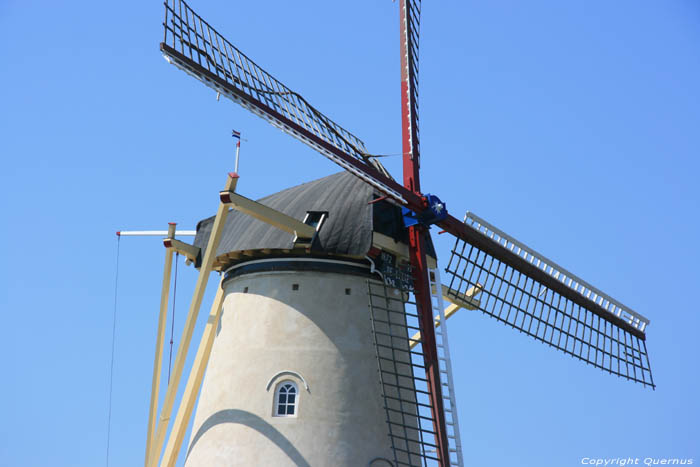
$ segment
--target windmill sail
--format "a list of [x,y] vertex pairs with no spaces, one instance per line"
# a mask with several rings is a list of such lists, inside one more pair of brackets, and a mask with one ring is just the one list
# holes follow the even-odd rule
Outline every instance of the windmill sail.
[[410,300],[409,293],[375,281],[368,281],[369,308],[384,406],[386,413],[389,436],[394,456],[394,465],[399,466],[421,467],[425,465],[433,465],[439,461],[437,434],[434,429],[435,423],[428,382],[425,376],[425,360],[421,345],[416,345],[416,335],[420,330],[419,317],[415,302]]
[[401,35],[400,50],[402,73],[402,113],[404,117],[403,125],[407,126],[404,136],[409,138],[405,141],[404,152],[410,154],[410,159],[417,158],[416,171],[419,165],[420,149],[418,105],[418,72],[419,56],[418,52],[419,44],[420,24],[421,4],[420,0],[403,0],[400,5],[401,27]]
[[168,61],[228,98],[310,146],[389,196],[404,204],[405,200],[397,189],[401,187],[371,164],[371,160],[362,141],[313,107],[302,96],[288,88],[259,66],[234,46],[199,16],[183,0],[166,0],[165,5],[164,40],[159,47]]
[[477,299],[482,312],[536,339],[603,370],[647,386],[655,387],[647,354],[645,330],[648,320],[533,250],[524,245],[472,213],[466,214],[462,235],[458,235],[447,269],[450,293],[457,298],[464,293]]

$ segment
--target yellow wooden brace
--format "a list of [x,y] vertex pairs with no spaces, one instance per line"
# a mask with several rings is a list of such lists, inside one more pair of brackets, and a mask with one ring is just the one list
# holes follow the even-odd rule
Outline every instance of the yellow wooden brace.
[[[165,333],[167,312],[171,277],[173,252],[173,248],[166,248],[165,262],[162,285],[155,352],[152,381],[152,385],[147,433],[147,439],[145,457],[145,465],[147,465],[151,446],[155,434],[156,422],[156,418],[159,396],[160,381],[163,351],[163,345]],[[172,223],[168,227],[167,239],[172,239],[175,234],[176,224]]]
[[274,209],[235,193],[228,193],[222,192],[222,200],[229,203],[231,207],[237,210],[289,233],[294,234],[301,238],[311,239],[315,233],[315,229],[309,225]]
[[[176,396],[195,325],[212,268],[221,236],[229,210],[227,204],[222,200],[218,208],[194,290],[193,296],[182,334],[171,376],[170,382],[167,388],[156,431],[150,450],[148,461],[146,465],[148,467],[157,465],[163,446]],[[238,175],[233,173],[228,176],[224,192],[234,192],[238,179]]]
[[201,386],[216,335],[216,331],[221,315],[224,296],[222,285],[220,282],[206,325],[187,383],[167,442],[161,465],[171,467],[175,465]]
[[[447,293],[451,290],[446,286],[443,285],[443,298],[451,302],[449,306],[445,308],[444,313],[446,321],[449,318],[460,309],[463,308],[474,310],[479,308],[479,302],[476,298],[481,292],[483,287],[480,283],[475,287],[471,287],[464,295],[458,295],[458,299],[453,292]],[[410,348],[413,349],[420,341],[422,333],[418,332],[409,339]],[[436,328],[440,326],[440,316],[439,314],[435,316],[434,324]]]

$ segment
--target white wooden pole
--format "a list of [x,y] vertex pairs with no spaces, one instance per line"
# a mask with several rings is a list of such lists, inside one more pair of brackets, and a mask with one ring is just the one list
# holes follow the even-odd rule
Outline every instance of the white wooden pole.
[[[169,236],[169,231],[154,230],[150,231],[116,231],[117,236]],[[180,230],[174,232],[173,238],[177,236],[196,236],[196,230]]]
[[238,173],[239,166],[239,162],[240,144],[240,137],[239,140],[236,145],[235,167],[234,169],[235,173]]

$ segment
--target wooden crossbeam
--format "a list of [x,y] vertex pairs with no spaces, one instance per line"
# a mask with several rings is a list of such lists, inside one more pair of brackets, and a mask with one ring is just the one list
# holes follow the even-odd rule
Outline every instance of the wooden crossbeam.
[[[456,313],[459,309],[464,308],[474,310],[479,308],[479,302],[476,298],[481,292],[483,288],[479,283],[476,287],[472,287],[464,294],[456,298],[453,293],[447,293],[450,292],[450,288],[444,285],[442,287],[443,298],[451,302],[449,306],[445,308],[444,313],[446,320]],[[409,339],[410,347],[412,350],[420,341],[422,333],[418,332]],[[434,324],[436,328],[440,326],[441,322],[440,316],[439,314],[434,317]]]
[[477,283],[475,287],[471,287],[463,294],[459,294],[447,286],[443,284],[442,289],[443,298],[451,303],[470,310],[477,310],[480,306],[480,302],[477,298],[483,289],[483,285],[478,283]]
[[190,261],[194,262],[196,264],[198,258],[201,252],[200,248],[173,238],[165,238],[164,241],[164,245],[166,248],[170,248],[176,252],[186,257]]
[[222,200],[233,208],[237,210],[291,234],[295,235],[299,238],[312,239],[316,231],[313,227],[283,213],[257,202],[233,192],[222,192],[221,195]]

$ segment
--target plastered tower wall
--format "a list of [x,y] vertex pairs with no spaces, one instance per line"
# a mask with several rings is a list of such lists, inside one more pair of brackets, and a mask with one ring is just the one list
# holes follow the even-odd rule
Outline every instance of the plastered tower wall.
[[[366,277],[328,272],[275,271],[244,274],[224,282],[225,298],[222,317],[196,411],[186,463],[190,467],[274,465],[279,466],[346,466],[391,465],[381,459],[393,459],[382,400],[368,307]],[[295,382],[299,390],[296,417],[274,417],[276,384],[290,380]]]

